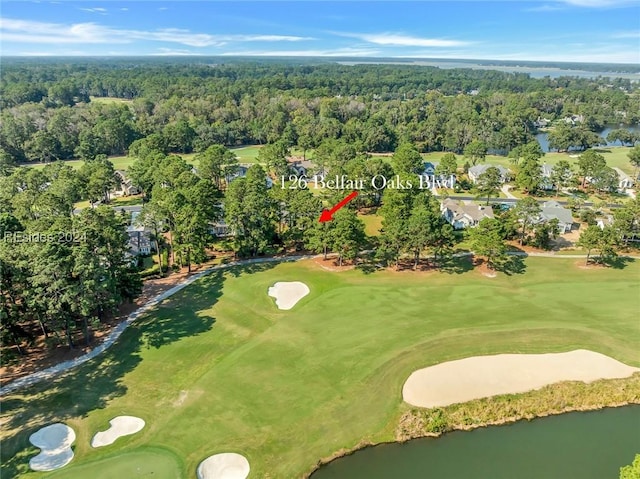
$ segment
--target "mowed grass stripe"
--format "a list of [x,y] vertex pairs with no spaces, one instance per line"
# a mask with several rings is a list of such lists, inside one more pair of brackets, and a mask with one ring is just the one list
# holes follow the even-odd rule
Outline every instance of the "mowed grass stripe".
[[[401,400],[401,386],[412,370],[448,360],[480,354],[554,352],[582,348],[598,351],[634,366],[640,366],[640,353],[634,347],[640,340],[640,325],[637,320],[639,262],[632,262],[624,269],[580,269],[575,259],[527,258],[525,274],[489,279],[472,270],[461,274],[380,272],[367,275],[359,271],[327,272],[308,262],[256,266],[215,273],[189,286],[133,327],[104,355],[59,380],[7,397],[3,409],[3,472],[25,471],[29,449],[26,439],[36,426],[63,419],[78,432],[75,461],[54,477],[81,478],[84,465],[109,455],[149,447],[165,448],[184,460],[184,477],[195,477],[197,462],[216,452],[238,452],[248,457],[254,477],[298,477],[322,457],[364,441],[390,440],[404,405]],[[115,415],[130,414],[144,418],[148,425],[138,434],[121,439],[104,451],[88,448],[88,439]],[[277,281],[304,281],[312,290],[292,311],[279,311],[266,289]]]

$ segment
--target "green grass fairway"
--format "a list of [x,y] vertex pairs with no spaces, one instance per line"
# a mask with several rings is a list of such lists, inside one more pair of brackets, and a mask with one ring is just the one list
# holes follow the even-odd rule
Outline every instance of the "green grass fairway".
[[99,97],[91,96],[90,99],[92,103],[113,104],[130,104],[134,101],[132,100],[127,99],[112,97]]
[[365,233],[369,236],[377,236],[381,234],[382,223],[383,217],[374,212],[370,214],[359,214],[358,217],[364,222],[365,228]]
[[[136,161],[136,157],[122,156],[112,156],[108,158],[113,164],[115,170],[126,170]],[[195,165],[197,163],[195,160],[195,153],[190,153],[186,154],[175,154],[182,157],[187,163]],[[79,169],[84,162],[78,159],[76,160],[64,160],[65,164],[70,166],[74,169]],[[37,169],[43,169],[45,165],[43,164],[30,165],[27,163],[22,166],[30,166]]]
[[261,146],[255,145],[253,146],[240,147],[234,148],[230,148],[232,152],[236,155],[240,163],[258,163],[257,158],[258,153]]
[[[392,440],[400,416],[409,408],[401,400],[401,387],[411,371],[437,363],[480,354],[557,352],[583,348],[601,352],[633,366],[640,366],[640,335],[638,283],[640,262],[631,260],[623,269],[582,269],[583,259],[527,258],[523,273],[489,279],[471,268],[466,258],[448,272],[399,272],[325,271],[311,261],[247,266],[213,273],[188,287],[128,328],[110,350],[64,376],[2,398],[2,477],[74,479],[93,476],[93,470],[117,478],[133,477],[124,472],[114,457],[154,449],[180,461],[181,478],[194,478],[198,463],[213,453],[236,452],[249,458],[252,478],[294,478],[311,469],[320,458],[362,442]],[[74,462],[54,474],[28,473],[28,461],[36,452],[27,439],[38,428],[57,420],[69,424],[77,433]],[[120,439],[111,446],[93,450],[88,443],[95,432],[105,430],[111,417],[127,414],[143,418],[147,424],[140,433]],[[312,291],[290,311],[279,311],[266,291],[275,281],[304,281]],[[141,458],[141,465],[153,467],[153,462]]]
[[132,479],[137,478],[174,479],[182,477],[183,464],[181,460],[166,450],[157,450],[143,448],[135,451],[110,457],[81,466],[51,474],[51,478],[104,479]]

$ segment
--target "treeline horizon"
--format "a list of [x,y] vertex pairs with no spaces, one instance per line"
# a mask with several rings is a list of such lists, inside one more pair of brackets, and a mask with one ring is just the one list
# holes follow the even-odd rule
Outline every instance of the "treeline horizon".
[[319,56],[313,57],[268,56],[198,55],[191,56],[171,55],[156,56],[144,55],[84,55],[80,56],[58,55],[31,55],[27,56],[17,55],[0,55],[0,59],[11,64],[55,63],[65,61],[73,63],[80,62],[134,62],[144,61],[150,63],[168,63],[201,64],[213,59],[218,60],[223,64],[250,63],[309,64],[331,64],[343,62],[367,62],[371,61],[386,62],[391,62],[410,65],[416,62],[426,62],[449,63],[454,62],[476,64],[487,66],[519,66],[537,68],[558,68],[562,69],[610,73],[633,73],[640,72],[640,67],[634,63],[546,61],[540,60],[508,60],[465,58],[415,57],[383,57],[378,56],[364,57],[360,56],[328,57]]
[[[553,121],[572,116],[580,117],[566,143],[555,145],[560,149],[592,147],[600,141],[596,134],[608,125],[637,125],[640,121],[640,84],[627,79],[543,78],[531,78],[528,74],[466,69],[442,69],[426,66],[374,64],[358,65],[252,62],[229,64],[203,64],[139,61],[29,63],[13,62],[4,65],[0,76],[0,166],[80,158],[90,160],[99,155],[127,155],[132,142],[159,134],[166,150],[175,153],[202,152],[215,143],[230,146],[273,143],[282,140],[305,151],[319,146],[325,140],[340,139],[354,144],[359,151],[390,152],[403,142],[413,143],[422,152],[436,151],[461,153],[471,141],[482,141],[489,150],[506,153],[533,140],[540,117]],[[105,97],[132,101],[108,103],[90,100]]]

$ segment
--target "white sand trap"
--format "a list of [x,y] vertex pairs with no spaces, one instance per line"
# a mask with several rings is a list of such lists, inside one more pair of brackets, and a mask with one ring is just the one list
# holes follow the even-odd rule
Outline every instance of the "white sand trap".
[[605,355],[587,350],[576,350],[572,352],[544,354],[507,354],[473,357],[443,363],[413,372],[404,384],[402,392],[404,401],[418,407],[439,407],[502,394],[520,393],[537,389],[553,383],[570,380],[588,382],[597,380],[629,377],[640,368],[631,367]]
[[132,416],[118,416],[109,421],[111,426],[107,431],[96,433],[92,439],[91,446],[95,448],[109,445],[115,442],[120,437],[134,434],[142,430],[145,425],[145,420]]
[[282,310],[289,310],[293,308],[297,302],[305,296],[309,294],[310,291],[307,285],[301,282],[276,282],[273,287],[268,288],[268,295],[275,298],[277,307]]
[[74,430],[62,423],[55,423],[40,429],[29,437],[29,441],[36,447],[41,449],[40,453],[32,458],[29,462],[30,468],[35,471],[51,471],[62,467],[66,465],[73,459],[74,455],[71,446],[75,440],[76,436]]
[[250,469],[248,460],[242,455],[234,453],[221,453],[209,457],[200,463],[197,469],[197,473],[198,479],[245,479],[249,475]]

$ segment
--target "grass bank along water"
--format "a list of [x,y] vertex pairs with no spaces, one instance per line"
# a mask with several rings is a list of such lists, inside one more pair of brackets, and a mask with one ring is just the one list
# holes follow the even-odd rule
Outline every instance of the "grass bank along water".
[[[63,376],[5,395],[1,414],[2,477],[39,477],[28,471],[28,460],[38,452],[27,440],[31,432],[54,422],[65,422],[77,432],[73,461],[55,474],[56,479],[84,479],[99,470],[116,478],[120,459],[133,458],[150,471],[160,453],[172,465],[172,477],[194,478],[199,462],[218,452],[237,452],[248,459],[253,477],[296,478],[309,471],[319,458],[362,444],[397,440],[399,420],[413,408],[402,402],[402,384],[418,368],[471,356],[505,353],[537,353],[560,352],[583,348],[600,352],[632,366],[640,366],[637,284],[640,264],[634,260],[621,269],[580,270],[573,259],[525,258],[526,273],[488,279],[465,267],[447,272],[403,273],[384,271],[368,274],[354,269],[337,273],[324,270],[312,261],[256,264],[216,271],[194,282],[131,324],[108,350]],[[106,448],[90,448],[90,440],[96,432],[105,430],[114,416],[123,414],[144,418],[146,425],[139,433],[121,438]],[[304,281],[311,291],[292,310],[279,310],[267,289],[278,282]],[[421,434],[419,421],[404,420]]]
[[622,407],[583,412],[575,412],[511,424],[477,429],[473,431],[455,431],[438,438],[421,438],[402,443],[384,444],[364,449],[324,466],[313,475],[313,479],[387,479],[391,477],[406,479],[542,479],[613,479],[618,477],[621,466],[631,463],[640,446],[640,404]]
[[320,467],[342,457],[352,454],[361,449],[383,443],[402,442],[424,437],[438,437],[452,431],[467,431],[483,427],[502,425],[520,421],[578,411],[590,411],[636,404],[640,405],[640,371],[628,378],[599,380],[588,384],[578,381],[568,381],[546,386],[540,389],[524,393],[500,395],[437,408],[416,408],[404,403],[398,420],[393,439],[376,442],[361,443],[350,449],[343,449],[321,460],[305,477],[323,477],[314,475]]

